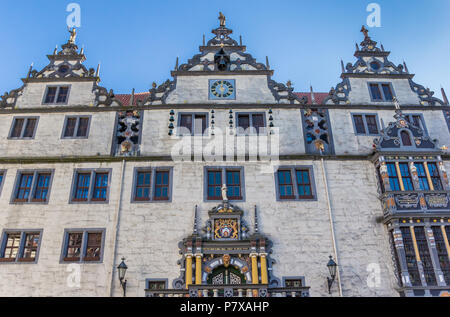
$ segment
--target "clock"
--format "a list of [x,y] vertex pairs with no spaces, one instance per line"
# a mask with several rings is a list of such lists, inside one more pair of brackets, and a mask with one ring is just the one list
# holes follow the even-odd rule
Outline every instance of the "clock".
[[234,100],[236,95],[235,82],[235,80],[210,80],[209,85],[209,98],[215,100]]

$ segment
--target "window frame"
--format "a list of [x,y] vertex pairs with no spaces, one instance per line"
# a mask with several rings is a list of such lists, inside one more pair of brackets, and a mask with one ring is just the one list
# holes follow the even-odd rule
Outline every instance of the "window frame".
[[[17,170],[16,177],[10,201],[10,204],[22,205],[23,204],[49,204],[52,189],[52,185],[54,177],[55,171],[54,169],[39,169],[37,170]],[[30,195],[25,201],[17,200],[17,196],[19,189],[21,178],[23,174],[33,174],[33,177],[31,187]],[[50,174],[50,178],[48,186],[47,195],[47,199],[44,201],[33,198],[35,197],[36,190],[38,183],[38,179],[40,174]],[[0,187],[1,190],[1,184]]]
[[[15,116],[13,118],[8,137],[9,140],[31,140],[35,139],[37,129],[39,122],[40,117],[38,116]],[[28,122],[31,118],[32,119],[36,120],[32,136],[30,137],[24,137],[24,135]],[[12,135],[16,122],[17,119],[23,119],[24,123],[21,129],[21,132],[19,137],[13,137]]]
[[[236,112],[236,123],[237,135],[258,135],[265,134],[267,131],[267,126],[266,113],[264,112]],[[239,116],[243,116],[248,114],[249,118],[249,127],[251,132],[244,130],[245,131],[240,131],[239,120]],[[262,115],[263,117],[263,126],[259,128],[263,130],[260,134],[260,131],[253,127],[253,115]]]
[[[294,201],[298,202],[317,201],[318,199],[318,194],[316,189],[316,185],[314,173],[314,165],[290,165],[288,166],[278,166],[276,171],[274,173],[276,200],[278,202],[290,202]],[[278,171],[285,171],[289,170],[291,174],[292,185],[295,198],[284,199],[280,197],[279,186]],[[309,174],[310,184],[311,188],[312,198],[299,198],[298,187],[297,177],[296,170],[308,170]]]
[[209,199],[208,192],[208,171],[221,171],[221,177],[222,187],[227,181],[226,179],[228,171],[239,172],[240,174],[240,187],[241,199],[229,199],[230,202],[246,202],[245,179],[244,166],[205,166],[204,169],[203,185],[204,191],[203,189],[204,202],[217,202],[222,200],[222,194],[220,199]]
[[[106,228],[69,228],[64,230],[64,232],[62,245],[60,259],[60,264],[82,263],[85,264],[96,264],[103,263],[104,256],[104,252],[106,236]],[[101,247],[99,260],[85,260],[86,256],[88,237],[88,233],[101,233],[102,235]],[[82,238],[80,256],[79,260],[68,260],[67,255],[69,236],[72,233],[82,233]]]
[[0,196],[1,198],[2,191],[5,181],[6,176],[7,174],[7,170],[5,169],[0,169],[0,175],[2,175],[2,178],[0,182]]
[[[393,99],[396,98],[395,90],[394,90],[392,82],[380,82],[376,81],[378,82],[367,82],[367,86],[369,91],[369,95],[371,100],[371,102],[378,102],[391,103],[394,101],[392,100],[387,100],[383,89],[382,86],[383,85],[389,85],[389,86]],[[377,84],[383,100],[375,99],[372,93],[371,86],[369,86],[373,84]]]
[[[170,167],[157,166],[159,167],[141,166],[139,167],[135,167],[133,173],[133,178],[131,198],[130,202],[138,204],[139,203],[171,203],[173,194],[173,167],[169,166]],[[150,189],[150,196],[148,200],[136,199],[136,195],[138,176],[139,172],[151,172]],[[156,173],[161,171],[165,172],[164,171],[169,173],[168,198],[164,200],[162,199],[155,199],[156,186]]]
[[[89,138],[90,130],[91,125],[92,115],[67,115],[66,117],[65,115],[64,123],[61,135],[61,139],[67,140],[68,139],[87,139]],[[80,123],[80,119],[83,119],[81,118],[86,118],[88,119],[88,123],[86,131],[86,136],[77,136],[78,131]],[[75,135],[66,137],[65,133],[69,119],[76,119],[76,122],[74,130],[74,134]]]
[[[176,129],[177,127],[176,135],[181,137],[182,136],[208,136],[210,135],[209,128],[209,113],[207,112],[180,112],[176,115],[178,116],[177,120],[177,124]],[[191,115],[192,119],[192,125],[191,129],[190,134],[186,134],[181,132],[180,130],[181,126],[180,127],[181,121],[181,117],[184,115]],[[196,134],[195,131],[195,116],[198,115],[205,116],[206,124],[205,132],[207,132],[208,133]]]
[[[380,121],[377,113],[351,113],[352,122],[355,135],[360,136],[379,136],[381,130]],[[367,116],[375,116],[376,123],[378,132],[377,134],[373,134],[369,132],[369,130],[367,122]],[[365,133],[358,133],[356,126],[355,117],[356,116],[362,116],[362,117]]]
[[163,283],[165,284],[165,288],[164,289],[168,290],[168,279],[166,278],[160,278],[162,279],[154,278],[148,278],[146,279],[145,280],[145,284],[146,290],[150,290],[149,288],[149,284],[153,282],[159,283]]
[[424,117],[422,113],[403,113],[404,117],[409,119],[411,121],[408,121],[414,123],[413,118],[414,116],[418,116],[420,119],[420,123],[422,125],[418,127],[421,129],[422,129],[425,135],[428,135],[428,131],[426,125]]
[[[3,264],[37,264],[38,262],[41,244],[42,244],[43,233],[43,229],[4,229],[0,238],[0,265]],[[39,240],[38,245],[36,251],[36,255],[33,261],[28,260],[24,260],[23,255],[25,247],[25,238],[27,234],[32,234],[37,232],[39,235]],[[18,250],[17,254],[19,255],[13,260],[5,260],[4,256],[4,252],[6,248],[7,240],[7,235],[15,233],[20,234],[20,241]]]
[[[47,85],[45,89],[41,104],[44,105],[67,105],[69,100],[71,91],[71,86],[73,86],[69,84],[67,85]],[[59,96],[60,90],[60,88],[68,88],[67,97],[65,102],[63,103],[58,103],[57,100]],[[55,95],[54,102],[48,103],[47,104],[46,100],[48,93],[49,88],[57,88],[56,94]]]
[[[69,200],[69,204],[109,204],[110,193],[112,181],[111,182],[112,172],[112,168],[106,169],[102,168],[96,169],[87,169],[81,168],[79,169],[74,169],[70,194]],[[94,187],[95,182],[96,174],[108,174],[108,186],[106,192],[106,200],[97,200],[93,199]],[[85,200],[79,200],[75,198],[76,191],[78,187],[78,174],[90,174],[89,186],[88,193],[88,198]]]
[[302,287],[305,287],[305,276],[283,276],[282,279],[282,283],[283,287],[286,287],[286,281],[296,280],[301,281],[302,285]]

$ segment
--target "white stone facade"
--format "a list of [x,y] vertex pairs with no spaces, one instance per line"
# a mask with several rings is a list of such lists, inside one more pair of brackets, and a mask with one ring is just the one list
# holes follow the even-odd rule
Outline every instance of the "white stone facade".
[[[439,140],[439,147],[450,145],[450,134],[443,111],[449,106],[423,106],[417,93],[412,90],[407,79],[389,78],[351,78],[347,102],[343,104],[300,104],[298,100],[278,99],[270,85],[270,76],[263,74],[245,74],[245,71],[257,72],[257,66],[245,66],[236,76],[232,71],[203,75],[177,74],[175,88],[169,91],[164,102],[157,100],[151,105],[97,107],[96,81],[54,78],[42,80],[35,78],[26,83],[13,108],[0,109],[0,171],[4,172],[0,195],[0,230],[42,230],[37,263],[0,263],[0,296],[122,296],[116,268],[123,256],[127,259],[127,296],[145,296],[146,279],[167,280],[169,289],[180,274],[179,242],[193,233],[195,205],[200,228],[208,219],[208,211],[219,203],[204,201],[205,167],[243,167],[245,200],[234,204],[244,210],[244,219],[252,232],[254,228],[253,209],[258,209],[259,230],[273,242],[271,258],[276,261],[272,268],[273,275],[282,281],[283,277],[303,277],[311,296],[339,296],[337,281],[333,287],[333,294],[329,295],[326,281],[328,256],[333,255],[332,226],[336,237],[337,259],[343,296],[399,296],[388,230],[382,222],[383,208],[379,198],[377,173],[372,161],[374,136],[356,135],[352,114],[376,114],[380,129],[394,120],[393,101],[373,102],[370,97],[367,82],[390,82],[405,114],[422,114],[429,137]],[[225,162],[177,162],[170,159],[173,148],[181,141],[176,128],[181,113],[206,113],[210,127],[213,118],[215,129],[225,131],[229,124],[231,109],[235,126],[238,113],[263,113],[266,126],[272,121],[279,141],[280,166],[312,167],[316,198],[308,201],[282,201],[277,198],[275,172],[261,172],[261,162],[249,160]],[[65,263],[62,259],[64,232],[68,229],[105,229],[101,263]],[[165,202],[132,202],[136,168],[171,168],[171,198]],[[82,204],[72,203],[74,172],[79,169],[110,170],[108,202]],[[325,156],[307,151],[302,111],[316,107],[328,109],[334,153]],[[14,203],[19,171],[54,170],[49,201],[44,204]],[[142,111],[140,130],[139,156],[115,155],[117,122],[117,112],[131,110]],[[89,136],[82,139],[62,139],[66,116],[90,117]],[[209,100],[209,79],[236,80],[236,100]],[[33,139],[10,138],[14,117],[39,117]],[[67,103],[63,105],[43,105],[48,85],[71,86]],[[168,135],[172,109],[174,120],[173,136]],[[210,135],[203,137],[204,147],[215,138]],[[214,61],[214,54],[207,54],[201,60]],[[201,71],[201,66],[193,65],[191,71]],[[289,88],[279,94],[289,96]],[[445,161],[448,149],[441,153]],[[377,283],[373,283],[374,266]],[[237,61],[237,55],[232,55],[232,61]]]

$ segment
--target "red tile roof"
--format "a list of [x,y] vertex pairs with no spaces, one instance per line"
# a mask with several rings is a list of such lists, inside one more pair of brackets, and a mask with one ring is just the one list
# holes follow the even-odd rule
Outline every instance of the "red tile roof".
[[[132,94],[115,94],[115,97],[125,106],[129,106],[130,104]],[[329,96],[329,93],[314,92],[314,96],[316,104],[323,104],[324,99],[328,96]],[[144,101],[145,99],[149,97],[150,93],[149,92],[146,92],[142,93],[135,93],[134,98],[133,106],[137,106],[137,101],[140,100]],[[308,99],[308,104],[312,103],[311,97],[311,93],[309,92],[301,92],[297,93],[293,93],[295,94],[301,98],[301,97],[306,96]]]

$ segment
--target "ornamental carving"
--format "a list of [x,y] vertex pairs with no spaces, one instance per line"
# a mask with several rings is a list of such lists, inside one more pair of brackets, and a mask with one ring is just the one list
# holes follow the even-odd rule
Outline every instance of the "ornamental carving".
[[425,195],[425,199],[426,199],[428,205],[433,208],[445,208],[448,206],[449,200],[447,194],[428,194],[430,195]]
[[407,194],[403,195],[395,195],[395,200],[398,206],[403,209],[407,209],[418,208],[419,202],[419,198],[417,194]]

